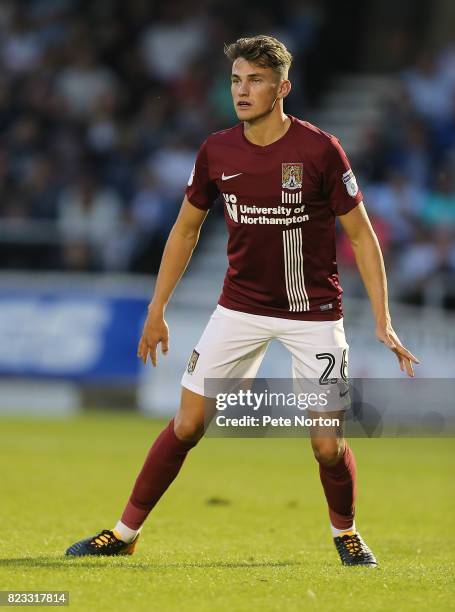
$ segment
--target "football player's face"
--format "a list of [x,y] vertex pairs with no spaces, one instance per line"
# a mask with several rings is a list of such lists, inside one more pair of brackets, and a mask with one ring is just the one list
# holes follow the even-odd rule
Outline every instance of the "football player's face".
[[252,121],[265,115],[272,111],[280,92],[282,83],[279,74],[272,69],[267,67],[263,67],[253,64],[242,58],[237,58],[234,62],[232,67],[231,82],[231,90],[235,111],[240,121]]

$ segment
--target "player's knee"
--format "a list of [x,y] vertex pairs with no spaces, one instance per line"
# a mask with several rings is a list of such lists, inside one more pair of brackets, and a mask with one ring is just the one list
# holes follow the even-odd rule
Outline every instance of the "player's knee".
[[189,417],[184,417],[177,415],[174,420],[174,431],[177,437],[182,441],[193,442],[197,443],[202,437],[204,434],[204,422],[201,422],[197,419]]
[[321,465],[328,466],[332,466],[337,464],[343,453],[344,447],[344,441],[336,438],[327,440],[322,439],[313,441],[313,452],[316,459]]

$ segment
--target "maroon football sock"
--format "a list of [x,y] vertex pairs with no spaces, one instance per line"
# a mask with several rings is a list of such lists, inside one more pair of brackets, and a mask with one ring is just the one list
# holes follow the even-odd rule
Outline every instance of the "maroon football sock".
[[321,463],[319,465],[320,477],[328,504],[331,524],[337,529],[344,530],[352,526],[354,520],[356,491],[356,467],[355,456],[346,442],[343,454],[335,466],[326,466]]
[[122,515],[121,520],[129,528],[138,530],[150,512],[176,477],[183,463],[188,452],[197,442],[191,442],[181,441],[174,432],[174,419],[172,419],[167,427],[162,431],[153,444],[149,451],[144,464],[138,476],[129,500]]

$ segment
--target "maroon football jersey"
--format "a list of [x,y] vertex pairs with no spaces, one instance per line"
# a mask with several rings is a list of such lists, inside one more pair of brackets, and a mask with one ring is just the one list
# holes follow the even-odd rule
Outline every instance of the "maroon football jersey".
[[228,248],[228,267],[219,304],[227,308],[253,314],[303,320],[336,320],[342,317],[341,293],[336,261],[335,217],[347,213],[362,201],[362,196],[347,158],[337,138],[304,121],[291,117],[291,125],[284,136],[267,146],[254,145],[245,138],[242,122],[232,128],[210,135],[200,148],[186,191],[187,199],[197,208],[208,210],[221,193],[229,235]]

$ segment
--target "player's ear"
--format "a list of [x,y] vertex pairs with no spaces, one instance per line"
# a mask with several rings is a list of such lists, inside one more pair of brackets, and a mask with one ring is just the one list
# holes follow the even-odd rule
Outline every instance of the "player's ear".
[[281,81],[278,92],[278,97],[283,99],[284,98],[290,93],[291,89],[291,83],[289,80],[285,79]]

